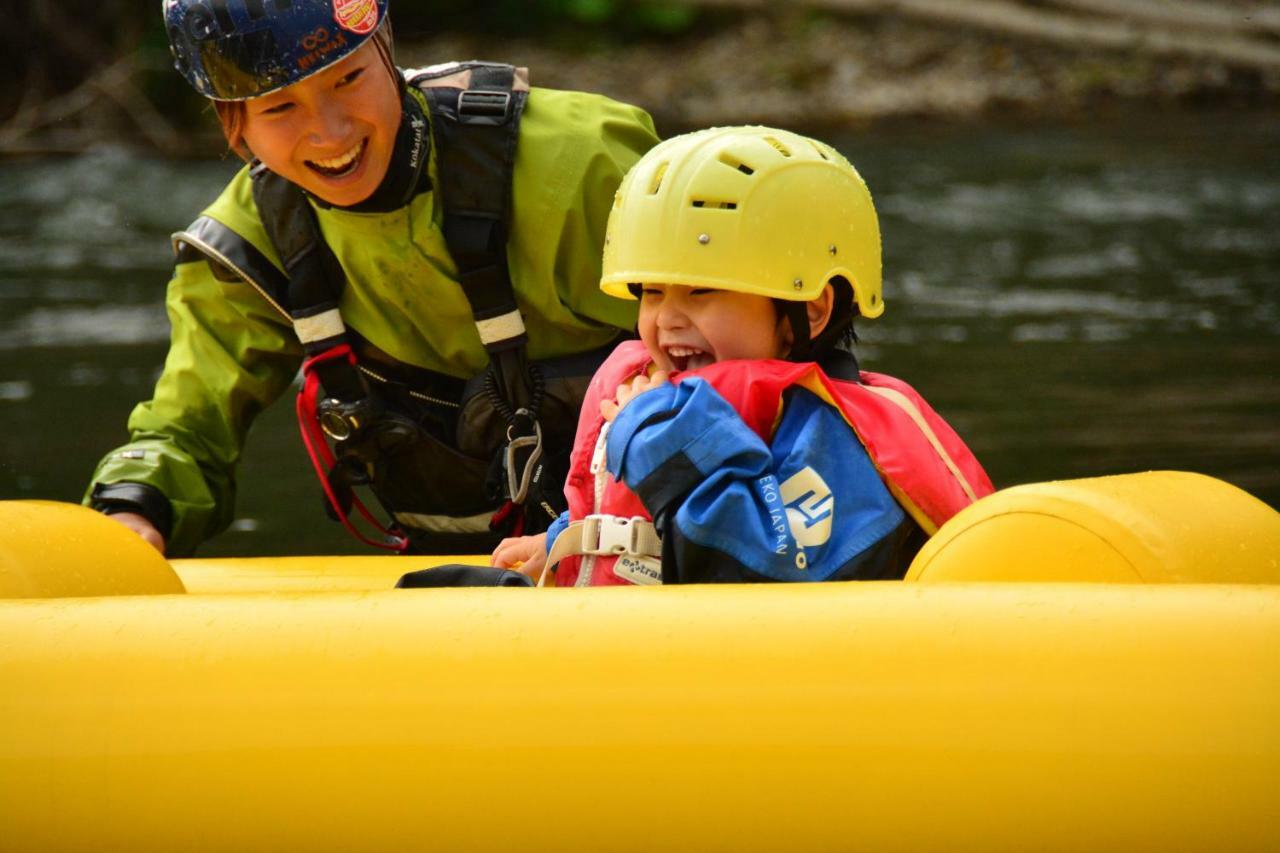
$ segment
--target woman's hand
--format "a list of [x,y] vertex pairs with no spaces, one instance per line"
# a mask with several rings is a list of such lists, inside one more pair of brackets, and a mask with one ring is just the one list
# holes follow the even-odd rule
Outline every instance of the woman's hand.
[[660,387],[669,381],[668,371],[658,370],[649,376],[639,375],[630,380],[619,385],[616,394],[616,400],[602,400],[600,404],[601,414],[606,421],[613,422],[621,410],[632,400],[641,393]]
[[537,580],[541,574],[546,560],[546,532],[535,535],[502,539],[491,556],[491,566],[513,570]]
[[164,538],[151,522],[146,517],[135,513],[122,512],[110,514],[107,517],[123,525],[136,533],[145,541],[161,553],[164,554],[166,544]]

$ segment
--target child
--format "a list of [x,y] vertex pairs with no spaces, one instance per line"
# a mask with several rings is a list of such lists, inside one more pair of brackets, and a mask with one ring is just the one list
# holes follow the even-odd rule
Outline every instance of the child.
[[558,585],[901,578],[924,540],[960,509],[994,490],[985,472],[958,436],[910,387],[890,377],[860,372],[849,348],[854,317],[881,315],[880,236],[871,196],[855,169],[834,149],[805,137],[769,128],[719,128],[674,138],[653,149],[629,172],[618,192],[607,230],[602,289],[616,297],[640,299],[639,340],[620,345],[592,379],[580,418],[566,488],[569,510],[543,535],[503,540],[491,562],[538,577],[553,566]]

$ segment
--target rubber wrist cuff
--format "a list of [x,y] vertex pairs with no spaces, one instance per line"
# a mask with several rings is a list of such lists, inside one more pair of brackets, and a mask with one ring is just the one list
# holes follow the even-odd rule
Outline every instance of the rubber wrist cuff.
[[171,503],[165,495],[153,486],[130,482],[122,482],[111,484],[95,483],[90,498],[90,507],[108,515],[126,512],[138,514],[147,519],[167,541],[171,533],[173,522],[173,512]]

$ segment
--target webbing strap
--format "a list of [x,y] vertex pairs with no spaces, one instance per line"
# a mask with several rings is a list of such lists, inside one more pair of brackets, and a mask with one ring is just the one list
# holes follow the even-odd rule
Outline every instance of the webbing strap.
[[619,556],[624,555],[660,558],[662,554],[662,542],[652,522],[640,516],[626,517],[598,514],[592,514],[579,521],[570,523],[557,538],[547,557],[546,565],[549,569],[566,557],[588,554],[603,556]]
[[[345,277],[337,260],[320,235],[314,212],[299,187],[257,163],[251,169],[253,195],[264,229],[279,254],[289,280],[288,293],[291,317],[305,319],[336,308]],[[319,351],[330,347],[312,345],[320,343],[303,339],[304,344]]]
[[[521,115],[527,100],[527,91],[516,91],[516,69],[504,64],[466,63],[464,76],[454,72],[444,78],[416,77],[412,81],[429,99],[438,163],[439,189],[444,211],[443,233],[486,349],[492,354],[523,346],[527,337],[513,293],[506,252],[511,214],[511,188]],[[503,318],[500,334],[494,334],[493,319]]]
[[[251,169],[253,195],[265,230],[280,256],[288,279],[288,308],[296,333],[309,357],[346,344],[345,327],[338,308],[341,292],[345,284],[345,275],[336,257],[323,239],[314,211],[300,188],[257,163]],[[332,359],[316,361],[314,369],[327,395],[343,400],[356,400],[368,393],[353,362]]]
[[322,380],[320,375],[323,365],[340,362],[348,364],[354,371],[355,357],[349,346],[343,344],[311,357],[303,366],[304,384],[296,400],[296,412],[302,440],[328,503],[335,516],[353,536],[365,544],[381,549],[402,553],[408,549],[411,540],[381,525],[358,497],[351,496],[351,503],[358,512],[383,538],[379,540],[368,537],[353,524],[343,502],[335,492],[329,475],[337,462],[319,426],[316,416],[317,400]]

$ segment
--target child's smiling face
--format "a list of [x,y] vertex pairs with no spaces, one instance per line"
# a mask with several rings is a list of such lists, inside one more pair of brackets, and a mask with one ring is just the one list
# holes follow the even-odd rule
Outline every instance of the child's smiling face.
[[671,371],[697,370],[717,361],[731,359],[768,359],[785,357],[792,343],[790,326],[767,297],[725,290],[647,283],[641,289],[638,328],[641,339],[659,369]]

